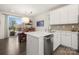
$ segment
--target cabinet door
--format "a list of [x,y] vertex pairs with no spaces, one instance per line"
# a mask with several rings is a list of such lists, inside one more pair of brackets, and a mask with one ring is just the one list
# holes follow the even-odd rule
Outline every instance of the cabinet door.
[[62,32],[62,36],[61,34],[62,38],[61,36],[62,42],[61,44],[68,47],[71,47],[71,33],[69,32]]
[[50,21],[51,19],[50,24],[67,24],[78,23],[78,5],[69,5],[62,7],[53,11],[52,12],[50,15]]
[[60,12],[59,11],[61,10],[53,10],[55,11],[51,11],[50,14],[50,22],[51,26],[53,24],[60,24]]
[[60,9],[56,10],[55,11],[55,24],[60,24]]
[[56,15],[55,11],[51,11],[50,14],[50,22],[51,26],[52,24],[56,24]]
[[74,49],[78,49],[78,33],[74,32],[73,34],[72,32],[72,48]]
[[52,10],[50,13],[50,25],[54,24],[54,12]]
[[64,16],[65,15],[63,19],[66,20],[66,24],[78,23],[78,5],[69,5],[63,8],[64,12]]
[[53,50],[55,50],[56,49],[58,45],[57,39],[57,35],[58,34],[54,33],[53,45]]
[[65,37],[66,41],[64,42],[66,42],[66,46],[71,47],[71,37],[72,37],[70,32],[66,32],[66,39]]
[[68,8],[64,7],[62,8],[61,9],[61,24],[67,24],[67,13],[66,9]]
[[53,50],[55,50],[60,44],[60,33],[56,32],[54,34],[53,45]]
[[66,39],[65,40],[66,37],[65,32],[62,31],[61,34],[61,43],[62,45],[66,45],[66,41],[65,43]]
[[59,15],[58,17],[58,11],[56,10],[54,10],[52,14],[53,14],[53,15],[52,19],[53,17],[52,21],[53,20],[52,24],[59,24],[59,18],[58,20]]
[[64,24],[63,20],[65,20],[63,18],[64,14],[63,16],[64,12],[63,14],[64,10],[61,8],[60,8],[59,12],[60,16],[59,14],[60,18],[60,24]]
[[61,9],[60,13],[61,11],[61,24],[67,24],[78,23],[78,5],[70,5],[60,8]]

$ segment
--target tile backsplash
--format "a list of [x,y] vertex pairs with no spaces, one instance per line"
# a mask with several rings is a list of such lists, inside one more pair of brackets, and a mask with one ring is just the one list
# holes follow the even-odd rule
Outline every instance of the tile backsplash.
[[78,31],[79,29],[79,24],[63,24],[61,25],[51,25],[51,30],[61,30],[72,31],[73,30]]

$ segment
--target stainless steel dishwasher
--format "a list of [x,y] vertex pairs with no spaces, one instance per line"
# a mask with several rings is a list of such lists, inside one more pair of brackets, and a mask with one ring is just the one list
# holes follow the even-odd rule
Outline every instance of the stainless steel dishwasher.
[[48,35],[44,37],[44,55],[52,55],[53,53],[53,35]]

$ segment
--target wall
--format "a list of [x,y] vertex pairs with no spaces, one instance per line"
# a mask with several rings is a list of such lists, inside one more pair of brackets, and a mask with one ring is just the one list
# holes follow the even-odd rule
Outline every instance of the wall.
[[5,25],[4,21],[5,23],[4,17],[1,13],[0,16],[0,39],[4,38],[4,23]]
[[[37,31],[42,30],[40,31],[44,30],[49,29],[50,26],[51,30],[59,30],[72,31],[73,30],[73,26],[74,26],[74,30],[77,31],[79,31],[79,24],[64,24],[54,25],[50,25],[49,22],[50,18],[48,17],[50,16],[49,13],[46,13],[39,15],[35,17],[35,24],[36,30],[39,30]],[[40,20],[44,20],[44,27],[38,27],[36,26],[36,22]]]
[[31,16],[29,17],[31,21],[32,19],[32,23],[33,25],[31,26],[35,27],[35,18]]
[[5,27],[4,25],[5,29],[5,38],[8,38],[9,36],[9,31],[8,33],[9,29],[9,25],[7,15],[3,15],[5,16]]
[[[75,31],[79,31],[79,24],[64,24],[62,25],[51,25],[51,30],[59,30],[72,31],[74,29]],[[75,28],[73,28],[73,27],[74,27]]]
[[[47,31],[49,27],[49,22],[50,18],[49,17],[49,13],[47,12],[48,13],[41,14],[35,17],[35,27],[37,31]],[[36,22],[41,20],[44,20],[44,27],[37,27]]]
[[[54,10],[67,5],[67,4],[62,5],[64,4],[61,5],[57,7],[53,8],[50,9],[50,10],[43,12],[45,13],[40,13],[39,15],[35,16],[34,17],[34,21],[35,19],[34,23],[34,27],[35,27],[37,31],[49,31],[50,27],[51,27],[49,23],[50,19],[50,11]],[[38,27],[36,26],[36,22],[40,20],[44,20],[44,27]]]
[[6,19],[5,15],[4,15],[0,13],[0,39],[3,39],[7,37],[7,31],[6,26],[7,28],[7,23],[5,17]]

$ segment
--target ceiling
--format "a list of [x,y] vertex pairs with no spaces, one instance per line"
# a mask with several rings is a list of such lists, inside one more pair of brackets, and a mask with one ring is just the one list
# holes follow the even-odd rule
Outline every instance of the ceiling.
[[0,11],[5,12],[14,13],[24,15],[33,16],[38,14],[49,10],[50,9],[52,9],[61,5],[62,4],[0,4]]

